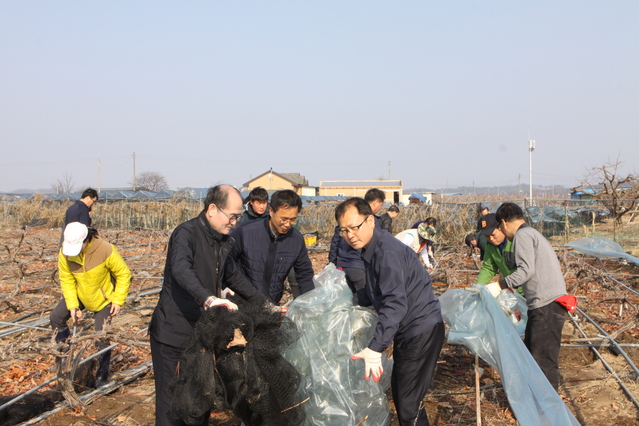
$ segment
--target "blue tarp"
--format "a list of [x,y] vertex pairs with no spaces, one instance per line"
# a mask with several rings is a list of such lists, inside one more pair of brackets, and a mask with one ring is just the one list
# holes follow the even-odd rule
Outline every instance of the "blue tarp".
[[497,369],[501,377],[504,389],[516,418],[521,426],[562,425],[578,426],[579,424],[561,398],[550,384],[524,344],[512,322],[504,313],[501,306],[484,286],[477,286],[481,291],[477,293],[461,290],[448,290],[439,298],[444,319],[450,327],[448,343],[465,345],[493,367]]

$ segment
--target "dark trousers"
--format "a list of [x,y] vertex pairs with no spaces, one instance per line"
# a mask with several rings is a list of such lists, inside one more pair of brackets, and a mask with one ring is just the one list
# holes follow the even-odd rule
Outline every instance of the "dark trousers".
[[[171,399],[171,395],[169,391],[169,385],[175,376],[176,370],[183,348],[176,347],[159,342],[151,335],[150,339],[152,360],[154,373],[156,400],[156,426],[181,426],[186,424],[181,420],[173,419],[170,414]],[[208,424],[208,415],[202,425],[205,426]],[[214,372],[209,373],[214,375]]]
[[394,364],[391,380],[392,393],[400,425],[423,426],[429,425],[428,418],[423,403],[423,399],[431,382],[439,355],[445,338],[443,322],[440,322],[424,333],[400,342],[395,342],[393,353]]
[[366,274],[364,269],[350,268],[344,267],[343,270],[345,272],[347,284],[353,293],[356,294],[358,290],[365,287],[366,281]]
[[[67,328],[67,322],[70,318],[70,311],[67,309],[65,300],[63,298],[50,313],[50,324],[53,331],[61,331]],[[110,323],[110,305],[107,305],[105,308],[95,313],[94,324],[95,331],[99,331],[103,330],[105,324]],[[83,304],[79,301],[79,310],[85,310]]]
[[566,317],[566,310],[555,301],[545,306],[528,311],[528,321],[526,326],[524,343],[554,389],[557,390],[559,385],[559,367],[558,360],[560,349],[562,331]]

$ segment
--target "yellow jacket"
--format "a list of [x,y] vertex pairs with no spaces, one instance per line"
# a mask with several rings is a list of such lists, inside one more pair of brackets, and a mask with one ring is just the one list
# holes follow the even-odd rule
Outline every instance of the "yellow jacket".
[[131,279],[131,272],[123,259],[118,252],[114,245],[96,237],[92,239],[86,249],[76,256],[64,256],[61,249],[58,258],[58,265],[61,287],[67,309],[78,309],[80,301],[88,311],[97,312],[112,303],[122,306],[125,302],[128,292]]

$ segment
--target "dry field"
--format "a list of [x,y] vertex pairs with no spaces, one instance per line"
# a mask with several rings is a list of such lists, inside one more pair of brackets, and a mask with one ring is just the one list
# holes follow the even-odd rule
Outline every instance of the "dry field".
[[[48,329],[48,313],[62,297],[57,283],[56,258],[61,229],[35,228],[5,229],[0,233],[0,330],[3,336],[0,348],[0,395],[16,394],[30,390],[56,375],[49,368],[55,364]],[[133,230],[122,231],[108,230],[102,236],[117,245],[134,275],[130,293],[133,297],[114,321],[112,341],[122,342],[115,350],[112,367],[116,381],[133,376],[126,371],[137,365],[148,366],[151,357],[142,332],[146,328],[157,299],[169,231]],[[608,333],[615,333],[615,341],[625,344],[636,344],[639,336],[637,325],[639,297],[617,283],[639,291],[639,268],[610,261],[602,262],[562,250],[559,254],[570,291],[581,296],[580,307]],[[563,379],[559,392],[582,425],[638,425],[639,411],[617,382],[587,346],[564,346],[561,352],[560,366]],[[444,345],[434,382],[425,401],[432,425],[476,425],[474,355],[461,346]],[[64,408],[34,424],[55,426],[68,425],[152,425],[154,421],[153,373],[149,371],[90,403],[84,412]],[[439,295],[449,288],[469,286],[475,281],[476,267],[463,247],[441,247],[435,256],[440,263],[432,275]],[[480,362],[483,372],[481,379],[481,417],[484,425],[516,425],[497,373],[485,363]],[[636,375],[621,355],[615,355],[605,343],[599,352],[634,397],[639,397]],[[326,240],[322,240],[311,254],[315,271],[321,270],[327,263]],[[226,413],[213,413],[210,425],[237,426],[242,422]],[[583,344],[582,336],[569,319],[564,330],[564,338],[573,345]],[[576,323],[592,338],[601,333],[582,318]],[[635,365],[639,363],[639,348],[622,346]],[[20,322],[37,328],[24,328],[12,333],[8,322]],[[38,390],[52,396],[56,381]]]

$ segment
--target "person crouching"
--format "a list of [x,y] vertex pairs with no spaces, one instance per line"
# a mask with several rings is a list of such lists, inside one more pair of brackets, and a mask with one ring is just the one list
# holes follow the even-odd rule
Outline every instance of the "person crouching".
[[[78,222],[72,222],[65,227],[63,244],[58,256],[58,265],[60,281],[63,298],[50,314],[50,323],[55,335],[56,342],[66,341],[70,334],[67,322],[70,318],[74,323],[82,318],[84,309],[95,313],[94,327],[96,331],[100,331],[111,321],[111,317],[117,315],[124,304],[128,294],[131,277],[130,269],[118,252],[115,246],[98,237],[98,231]],[[109,350],[98,357],[98,370],[96,376],[96,389],[107,384],[111,351]],[[108,339],[101,339],[95,344],[99,352],[110,345]]]

